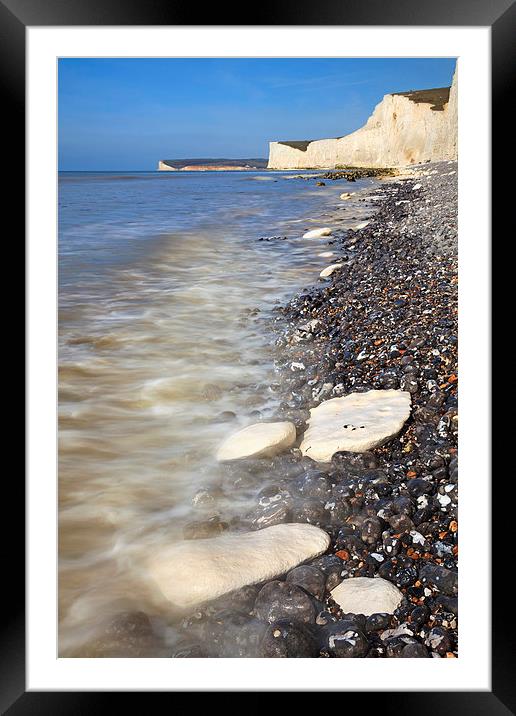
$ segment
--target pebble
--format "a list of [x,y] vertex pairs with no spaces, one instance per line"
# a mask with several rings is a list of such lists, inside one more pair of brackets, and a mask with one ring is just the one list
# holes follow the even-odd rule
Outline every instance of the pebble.
[[282,619],[275,622],[268,627],[261,642],[260,649],[260,656],[268,658],[313,658],[319,656],[319,648],[317,639],[307,626],[302,622],[289,619]]
[[365,635],[349,621],[343,621],[330,625],[327,629],[327,646],[328,650],[334,657],[341,658],[357,658],[364,657],[367,653],[369,649],[369,643]]
[[370,390],[328,400],[311,409],[308,428],[303,437],[300,447],[302,453],[319,462],[329,462],[335,453],[342,451],[355,452],[365,452],[386,442],[399,432],[410,415],[410,393],[393,390]]
[[327,227],[322,227],[324,228],[314,229],[307,232],[303,235],[304,240],[305,239],[320,238],[324,237],[329,236],[333,233],[332,232],[331,228]]
[[381,578],[356,577],[352,579],[346,579],[331,592],[332,599],[345,611],[367,616],[378,613],[392,614],[398,606],[403,598],[403,594],[390,582]]
[[283,619],[293,619],[300,622],[315,623],[315,607],[308,595],[297,585],[275,580],[265,585],[258,594],[255,605],[255,613],[258,619],[270,623]]
[[323,572],[318,569],[314,566],[306,565],[302,565],[295,568],[288,573],[286,579],[287,582],[298,586],[319,600],[323,599],[326,587],[326,577]]
[[285,573],[302,562],[315,557],[326,551],[330,541],[326,533],[311,524],[279,524],[258,531],[227,533],[215,538],[192,540],[180,543],[155,551],[146,564],[150,584],[154,584],[164,598],[180,609],[203,603],[250,584],[258,583]]
[[332,274],[343,266],[343,264],[341,263],[336,263],[330,265],[321,271],[319,275],[320,278],[329,278]]
[[217,452],[217,461],[229,461],[252,457],[267,457],[275,455],[287,449],[293,445],[296,439],[296,429],[293,423],[287,421],[274,423],[256,423],[248,426],[230,436],[221,446]]

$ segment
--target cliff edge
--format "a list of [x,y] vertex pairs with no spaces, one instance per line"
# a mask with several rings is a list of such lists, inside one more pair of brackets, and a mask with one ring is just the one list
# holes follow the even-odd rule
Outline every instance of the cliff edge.
[[363,127],[343,137],[310,141],[290,141],[270,142],[268,169],[334,168],[338,165],[360,167],[396,167],[432,161],[457,159],[457,69],[455,71],[451,87],[412,91],[385,95]]

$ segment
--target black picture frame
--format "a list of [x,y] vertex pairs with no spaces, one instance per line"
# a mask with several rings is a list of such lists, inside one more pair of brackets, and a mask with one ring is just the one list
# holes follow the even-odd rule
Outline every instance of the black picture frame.
[[[496,189],[492,194],[493,234],[499,219],[511,204],[512,183],[498,179],[496,170],[510,164],[514,153],[512,116],[507,110],[510,100],[515,63],[516,7],[513,0],[374,0],[318,0],[317,4],[302,0],[264,0],[252,7],[252,17],[215,3],[202,8],[168,0],[0,0],[0,72],[4,103],[4,166],[8,172],[5,207],[20,222],[25,213],[24,195],[25,167],[25,31],[28,26],[133,25],[302,25],[391,26],[490,26],[492,35],[492,147],[493,177]],[[11,715],[50,713],[59,714],[92,713],[113,707],[112,693],[25,691],[25,579],[24,571],[25,537],[25,494],[23,481],[12,463],[4,478],[4,516],[9,512],[13,518],[11,528],[4,527],[4,542],[7,546],[3,560],[4,592],[8,606],[4,606],[0,644],[0,710]],[[507,566],[508,558],[503,549],[496,549],[492,556],[493,589],[492,594],[492,692],[423,692],[368,693],[369,704],[377,708],[379,713],[458,714],[500,716],[516,712],[516,690],[514,686],[514,662],[511,645],[513,602],[506,575],[513,570]],[[493,483],[493,524],[497,531],[497,544],[513,545],[510,533],[511,510],[502,476]],[[492,436],[492,455],[498,454],[504,450],[503,431],[497,429]],[[500,270],[495,287],[511,284],[508,264]],[[132,706],[137,706],[143,693],[131,693]],[[24,262],[23,242],[20,238],[16,245]],[[479,565],[479,578],[486,578],[486,566]],[[345,707],[349,709],[349,698],[365,696],[351,693],[346,696]],[[485,535],[490,525],[479,525],[479,532]],[[479,629],[490,629],[490,624],[479,624]],[[493,312],[493,329],[498,325]]]

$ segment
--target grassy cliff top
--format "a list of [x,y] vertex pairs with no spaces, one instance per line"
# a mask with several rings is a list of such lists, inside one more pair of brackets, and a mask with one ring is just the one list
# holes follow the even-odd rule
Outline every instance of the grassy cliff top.
[[394,95],[398,95],[406,97],[416,103],[427,103],[433,105],[430,109],[437,111],[442,111],[445,105],[449,100],[450,87],[445,87],[441,88],[435,88],[431,89],[392,93]]

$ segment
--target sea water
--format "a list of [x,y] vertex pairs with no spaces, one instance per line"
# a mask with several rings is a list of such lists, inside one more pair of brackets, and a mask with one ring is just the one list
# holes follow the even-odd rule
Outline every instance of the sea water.
[[[220,476],[214,455],[223,438],[241,427],[273,414],[278,405],[273,359],[274,334],[269,327],[277,306],[287,301],[296,291],[317,281],[320,270],[334,260],[317,255],[332,248],[327,239],[305,240],[301,235],[332,220],[332,225],[351,226],[364,215],[364,203],[339,201],[341,191],[361,192],[371,186],[371,180],[329,182],[318,188],[314,178],[302,180],[297,172],[120,172],[116,173],[64,172],[59,177],[59,583],[60,655],[95,655],[85,647],[112,617],[123,610],[149,610],[147,587],[139,566],[148,555],[182,538],[185,523],[218,513],[224,520],[246,512],[246,498],[238,493],[226,494],[206,512],[191,501],[200,488],[212,485]],[[164,616],[163,641],[173,643],[174,633]],[[228,423],[223,414],[229,410],[237,416]]]

